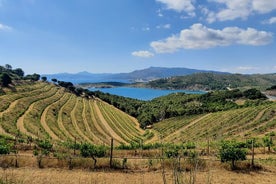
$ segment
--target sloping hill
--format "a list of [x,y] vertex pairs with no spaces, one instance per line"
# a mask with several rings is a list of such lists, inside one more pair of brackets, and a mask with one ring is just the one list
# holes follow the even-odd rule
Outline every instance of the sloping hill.
[[96,144],[109,143],[111,138],[115,139],[115,144],[138,142],[143,138],[144,131],[140,129],[137,120],[136,120],[125,113],[108,104],[97,98],[91,98],[79,97],[74,94],[70,93],[64,88],[45,82],[34,82],[27,87],[24,91],[24,86],[17,86],[16,90],[0,96],[0,134],[8,136],[19,136],[23,138],[28,136],[34,138],[45,139],[49,137],[54,141],[64,141],[76,139],[79,142],[88,142]]
[[[151,143],[161,141],[178,143],[185,141],[203,141],[210,138],[218,140],[231,138],[243,139],[249,137],[254,137],[263,136],[268,133],[276,130],[276,103],[262,100],[248,101],[246,106],[240,106],[236,104],[235,108],[230,108],[236,102],[229,98],[225,99],[227,103],[218,103],[220,96],[228,96],[235,92],[230,93],[226,91],[212,93],[200,96],[186,96],[183,94],[174,94],[154,100],[153,104],[146,106],[147,111],[156,111],[157,115],[162,115],[163,119],[161,122],[154,124],[154,130],[150,130],[145,131],[139,128],[139,124],[136,119],[98,98],[91,96],[87,96],[80,92],[78,96],[67,89],[54,84],[39,81],[37,82],[19,82],[12,91],[4,89],[5,94],[0,95],[0,134],[4,136],[13,137],[17,137],[25,139],[29,137],[41,139],[45,139],[49,138],[53,141],[68,141],[87,142],[99,145],[104,144],[109,144],[112,137],[115,145],[126,144],[133,142],[140,143],[140,142]],[[167,119],[162,109],[167,104],[167,113],[174,107],[181,111],[180,106],[188,111],[188,107],[205,108],[203,105],[204,99],[213,103],[206,103],[208,108],[213,107],[215,111],[202,110],[202,113],[181,113],[187,116],[180,116]],[[223,108],[217,108],[223,104]],[[243,94],[237,90],[236,93]],[[186,100],[188,104],[182,103]],[[170,101],[165,101],[167,97]],[[199,101],[195,101],[194,97]]]
[[147,87],[158,88],[175,89],[179,89],[212,90],[219,90],[229,88],[251,88],[255,87],[262,90],[272,86],[276,84],[276,74],[265,74],[261,75],[261,74],[248,75],[236,74],[214,73],[196,73],[191,75],[174,77],[152,81],[146,84]]
[[269,104],[257,106],[258,107],[249,107],[225,111],[206,114],[194,116],[187,117],[185,116],[167,119],[154,125],[154,129],[163,137],[163,141],[168,142],[172,142],[176,143],[188,141],[205,141],[208,139],[218,140],[227,139],[244,139],[254,137],[262,137],[268,133],[276,130],[276,103],[269,103]]

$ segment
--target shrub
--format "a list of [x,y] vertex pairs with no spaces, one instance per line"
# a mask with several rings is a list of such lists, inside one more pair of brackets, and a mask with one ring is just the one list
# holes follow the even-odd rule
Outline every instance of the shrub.
[[8,154],[12,151],[11,150],[12,145],[8,143],[7,142],[5,139],[1,139],[0,142],[0,152],[1,156],[3,154]]
[[221,162],[226,162],[231,161],[231,168],[234,169],[235,167],[235,161],[240,160],[246,160],[246,152],[244,148],[241,148],[239,144],[235,141],[222,141],[220,147],[219,152],[219,156],[221,160]]
[[104,157],[106,153],[106,147],[102,146],[97,146],[92,144],[86,143],[85,143],[81,145],[80,150],[82,156],[85,157],[91,157],[94,161],[94,168],[96,167],[96,163],[97,163],[96,157]]

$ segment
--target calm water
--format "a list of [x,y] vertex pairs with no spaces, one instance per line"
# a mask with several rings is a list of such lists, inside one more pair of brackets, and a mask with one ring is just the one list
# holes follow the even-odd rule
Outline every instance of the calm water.
[[90,88],[89,90],[93,91],[97,91],[98,90],[103,92],[121,96],[128,97],[136,99],[145,100],[150,100],[154,98],[170,94],[170,93],[183,92],[187,93],[188,94],[201,94],[206,93],[202,91],[198,91],[180,90],[163,90],[159,89],[141,88],[123,87],[117,87],[115,88]]

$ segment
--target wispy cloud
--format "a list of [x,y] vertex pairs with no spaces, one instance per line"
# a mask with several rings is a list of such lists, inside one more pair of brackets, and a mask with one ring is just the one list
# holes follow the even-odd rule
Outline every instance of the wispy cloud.
[[276,10],[276,0],[225,0],[209,0],[209,2],[212,2],[220,4],[224,6],[225,8],[220,9],[217,11],[212,11],[206,8],[204,8],[204,13],[207,17],[207,21],[211,23],[217,20],[220,21],[233,20],[239,18],[243,19],[247,19],[248,17],[249,16],[256,13],[257,14],[263,14],[268,13],[274,10]]
[[205,49],[220,46],[227,46],[236,44],[257,46],[269,44],[273,38],[273,34],[269,32],[259,31],[253,28],[242,29],[237,27],[227,27],[221,30],[212,29],[205,26],[201,24],[194,24],[188,29],[184,29],[178,34],[167,38],[163,40],[155,41],[151,42],[151,47],[158,53],[171,53],[175,52],[180,49]]
[[166,7],[166,9],[170,9],[178,12],[183,12],[183,11],[190,15],[191,16],[195,16],[195,8],[193,4],[194,0],[156,0],[156,1],[161,3],[165,5]]
[[169,24],[165,24],[163,25],[159,25],[155,27],[158,29],[170,29],[171,27],[171,25]]
[[138,57],[149,58],[154,56],[154,54],[148,51],[135,51],[131,53],[132,55]]
[[8,31],[12,30],[12,27],[5,25],[0,23],[0,31]]
[[269,19],[262,22],[265,24],[275,24],[276,22],[276,17],[272,17]]

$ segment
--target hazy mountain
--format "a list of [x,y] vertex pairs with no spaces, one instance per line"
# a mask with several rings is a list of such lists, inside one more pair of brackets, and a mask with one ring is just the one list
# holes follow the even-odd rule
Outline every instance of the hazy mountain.
[[203,73],[207,72],[216,73],[221,73],[223,72],[213,71],[201,70],[185,68],[173,68],[155,67],[151,67],[149,68],[140,70],[136,70],[132,72],[128,73],[123,73],[113,74],[109,73],[99,74],[95,74],[87,72],[82,72],[74,74],[67,73],[51,74],[45,74],[41,76],[46,76],[50,81],[52,78],[56,78],[58,80],[65,81],[69,81],[74,83],[95,82],[105,82],[110,81],[127,82],[144,81],[144,82],[162,78],[165,78],[175,76],[182,76],[191,74],[196,73]]
[[221,72],[213,71],[201,70],[185,68],[173,68],[155,67],[151,67],[149,68],[140,70],[136,70],[132,72],[128,73],[126,73],[116,74],[112,77],[120,79],[124,79],[134,81],[140,80],[143,81],[148,81],[157,79],[170,77],[175,76],[182,76],[191,74],[196,73],[212,72],[216,73],[220,73]]

